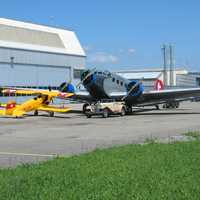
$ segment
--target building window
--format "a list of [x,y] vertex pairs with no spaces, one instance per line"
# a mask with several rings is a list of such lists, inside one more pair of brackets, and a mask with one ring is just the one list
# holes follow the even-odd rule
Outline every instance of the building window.
[[121,81],[120,85],[121,83],[121,86],[123,86],[123,82]]
[[116,84],[119,84],[119,80],[115,81],[118,83]]
[[197,77],[196,80],[196,85],[199,86],[200,86],[200,77]]
[[74,69],[73,72],[74,79],[80,79],[81,78],[81,74],[82,74],[84,70],[76,69]]
[[115,82],[115,78],[112,78],[112,82]]

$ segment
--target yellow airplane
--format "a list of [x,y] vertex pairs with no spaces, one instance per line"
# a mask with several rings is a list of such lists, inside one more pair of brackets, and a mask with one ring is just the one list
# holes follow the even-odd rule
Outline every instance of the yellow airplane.
[[4,94],[13,94],[30,95],[37,96],[32,99],[30,99],[26,101],[21,104],[17,105],[15,101],[10,101],[6,104],[1,104],[0,107],[0,115],[4,116],[9,115],[7,116],[18,117],[23,117],[25,113],[29,112],[34,111],[34,115],[38,115],[38,111],[44,111],[49,113],[52,118],[54,116],[54,112],[63,113],[70,111],[70,108],[66,107],[65,108],[61,108],[49,105],[53,99],[54,98],[66,98],[74,95],[72,94],[74,93],[68,93],[56,91],[41,90],[23,89],[5,89],[1,91]]

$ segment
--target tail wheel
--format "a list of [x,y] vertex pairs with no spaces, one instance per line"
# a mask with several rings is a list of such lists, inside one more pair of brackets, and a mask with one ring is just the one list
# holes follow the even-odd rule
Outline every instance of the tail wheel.
[[107,118],[109,116],[108,109],[105,108],[103,111],[103,115],[102,113],[103,118]]
[[121,116],[125,116],[126,112],[124,107],[122,107],[121,112]]
[[50,117],[54,117],[54,112],[50,112],[49,115]]
[[38,110],[35,110],[34,112],[34,116],[38,116]]

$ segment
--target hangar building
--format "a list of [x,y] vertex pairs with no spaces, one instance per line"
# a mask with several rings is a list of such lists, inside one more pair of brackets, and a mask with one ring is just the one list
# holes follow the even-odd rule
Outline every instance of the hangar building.
[[[176,88],[185,87],[200,87],[200,73],[198,72],[189,72],[188,70],[184,69],[174,69],[172,73],[168,69],[166,72],[166,83],[164,83],[164,75],[165,71],[161,68],[154,68],[156,69],[152,69],[132,70],[125,70],[117,71],[116,73],[130,80],[139,80],[143,79],[143,83],[146,89],[151,89],[155,87],[155,83],[157,79],[162,80],[166,88],[169,87],[178,87]],[[170,76],[173,76],[172,86],[170,83]]]
[[74,32],[68,30],[29,23],[1,18],[0,19],[0,86],[34,86],[38,87],[51,86],[59,86],[64,81],[68,81],[77,82],[80,75],[80,71],[84,69],[86,56],[85,53]]

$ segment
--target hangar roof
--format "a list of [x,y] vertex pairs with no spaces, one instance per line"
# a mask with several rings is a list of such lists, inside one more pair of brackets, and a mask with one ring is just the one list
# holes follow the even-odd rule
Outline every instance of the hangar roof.
[[157,79],[161,76],[161,72],[118,72],[117,74],[122,76],[123,77],[127,79],[143,79],[141,78],[148,79]]
[[37,51],[42,51],[46,52],[64,54],[81,56],[85,56],[85,53],[78,40],[74,32],[62,29],[28,23],[2,18],[0,18],[0,47],[30,50]]

